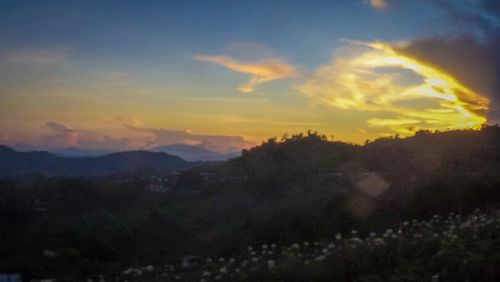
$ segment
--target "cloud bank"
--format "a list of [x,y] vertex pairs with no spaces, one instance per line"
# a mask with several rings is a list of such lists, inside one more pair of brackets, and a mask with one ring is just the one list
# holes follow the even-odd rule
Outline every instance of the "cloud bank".
[[116,151],[132,149],[130,146],[131,140],[124,138],[115,138],[89,130],[73,129],[72,127],[56,122],[48,122],[42,127],[49,131],[47,134],[41,136],[38,141],[34,146],[40,149],[49,150],[73,147],[71,148],[94,149],[108,149]]
[[227,68],[234,71],[251,75],[250,81],[240,86],[238,90],[244,93],[250,93],[254,91],[256,86],[266,82],[298,76],[298,71],[294,66],[279,58],[275,58],[256,63],[242,62],[234,59],[228,56],[221,56],[199,55],[194,58],[199,61],[213,63]]
[[201,146],[210,150],[222,153],[226,153],[240,151],[245,148],[247,148],[257,145],[253,142],[248,140],[241,136],[219,135],[210,135],[193,133],[187,130],[174,130],[162,128],[150,128],[135,124],[124,123],[124,126],[131,130],[147,133],[151,136],[150,140],[145,144],[145,148],[152,148],[160,146],[175,144],[185,144]]
[[231,153],[255,146],[255,142],[248,140],[241,136],[200,134],[194,133],[188,130],[174,130],[162,128],[152,128],[144,126],[143,122],[136,118],[128,120],[118,119],[117,121],[126,128],[137,133],[144,133],[142,134],[134,134],[134,137],[124,138],[119,138],[108,135],[101,131],[86,129],[76,129],[70,126],[54,121],[44,123],[42,126],[44,133],[38,136],[31,136],[32,142],[28,143],[17,141],[19,140],[10,139],[7,135],[0,133],[0,144],[4,144],[23,151],[40,150],[56,151],[61,149],[72,148],[87,150],[124,151],[128,150],[151,149],[160,146],[175,144],[184,144],[200,146],[213,151],[221,153]]

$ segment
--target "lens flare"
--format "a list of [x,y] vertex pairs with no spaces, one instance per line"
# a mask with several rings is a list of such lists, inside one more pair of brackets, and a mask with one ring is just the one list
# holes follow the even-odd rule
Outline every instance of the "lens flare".
[[373,116],[366,120],[369,127],[375,127],[386,128],[399,133],[408,134],[420,129],[441,130],[454,129],[479,128],[487,121],[486,114],[489,107],[489,99],[480,95],[461,83],[444,71],[397,52],[391,45],[381,42],[366,43],[362,42],[350,42],[349,55],[344,54],[337,56],[330,65],[322,66],[302,85],[297,89],[315,101],[322,101],[336,108],[372,112]]

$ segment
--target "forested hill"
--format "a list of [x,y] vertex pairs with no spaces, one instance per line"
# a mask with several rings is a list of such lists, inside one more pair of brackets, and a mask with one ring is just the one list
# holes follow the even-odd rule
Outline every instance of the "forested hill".
[[[443,132],[418,132],[415,136],[404,138],[393,137],[380,139],[360,145],[327,140],[325,136],[314,133],[294,136],[280,140],[272,139],[255,148],[243,152],[242,156],[219,164],[214,171],[226,178],[229,184],[207,185],[205,195],[217,198],[218,210],[231,205],[232,199],[237,198],[247,210],[258,210],[265,206],[273,205],[276,216],[280,216],[280,209],[294,208],[284,218],[297,216],[307,221],[309,216],[321,217],[327,216],[322,208],[330,205],[336,213],[341,209],[356,219],[378,214],[386,219],[393,217],[399,219],[405,216],[430,216],[436,212],[466,212],[483,205],[500,202],[500,127],[488,126],[478,130],[463,130]],[[230,215],[237,208],[228,207]],[[265,199],[267,204],[261,204],[260,199]],[[321,214],[310,215],[316,212]]]
[[262,177],[278,177],[287,173],[301,174],[316,173],[343,173],[364,172],[375,171],[392,175],[401,174],[406,177],[410,174],[417,174],[421,175],[464,170],[469,174],[494,168],[500,162],[500,128],[496,126],[487,126],[480,130],[462,130],[439,132],[419,131],[414,136],[405,138],[393,137],[381,138],[372,142],[368,141],[363,145],[357,145],[336,141],[330,141],[324,136],[313,132],[285,137],[280,140],[273,138],[262,144],[249,150],[244,150],[242,156],[231,160],[221,165],[221,172],[234,175],[241,174]]
[[335,141],[328,141],[324,135],[313,133],[294,135],[290,137],[284,137],[280,140],[273,138],[262,144],[249,150],[244,150],[242,156],[229,161],[224,166],[225,171],[232,173],[244,173],[276,175],[275,171],[316,172],[341,172],[347,169],[354,169],[352,162],[357,162],[358,169],[382,171],[392,174],[403,172],[427,173],[444,167],[448,168],[461,166],[455,162],[463,161],[468,164],[476,163],[480,167],[482,161],[497,161],[500,153],[500,128],[496,126],[489,126],[479,130],[462,130],[439,132],[419,131],[414,136],[406,138],[393,137],[381,138],[372,142],[368,141],[363,146]]

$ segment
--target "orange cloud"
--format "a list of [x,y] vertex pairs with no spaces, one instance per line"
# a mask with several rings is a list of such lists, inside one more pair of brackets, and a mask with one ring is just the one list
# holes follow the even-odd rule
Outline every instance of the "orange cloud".
[[199,61],[208,62],[223,66],[229,69],[237,72],[249,74],[251,76],[250,81],[240,86],[238,90],[244,93],[249,93],[253,92],[256,86],[263,83],[275,80],[298,76],[298,72],[296,68],[279,58],[270,59],[259,63],[255,63],[241,62],[227,56],[219,56],[199,55],[194,58]]
[[387,2],[384,0],[370,0],[370,5],[374,8],[379,9],[383,9],[387,8]]

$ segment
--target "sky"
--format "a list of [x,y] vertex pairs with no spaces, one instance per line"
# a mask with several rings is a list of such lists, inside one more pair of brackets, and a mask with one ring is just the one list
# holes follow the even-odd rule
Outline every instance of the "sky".
[[220,152],[236,151],[256,145],[271,137],[314,130],[337,140],[357,143],[393,135],[409,136],[420,130],[443,130],[477,128],[486,123],[493,124],[500,120],[499,102],[500,94],[500,2],[493,0],[431,0],[259,1],[192,1],[188,0],[170,1],[17,1],[5,0],[0,2],[0,142],[17,148],[50,150],[67,147],[120,150],[143,149],[178,143],[197,145]]

